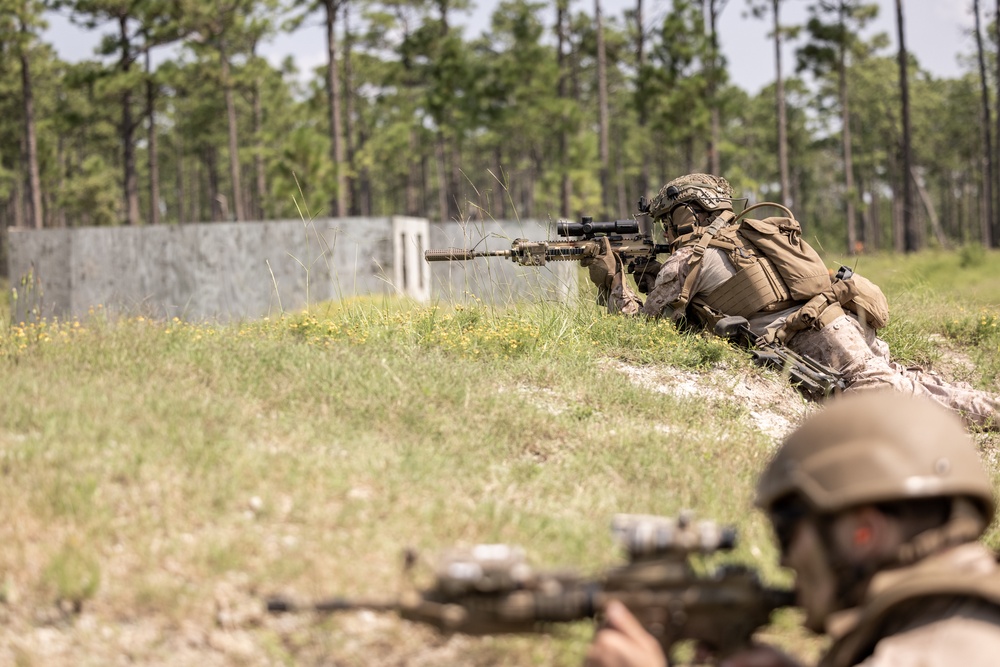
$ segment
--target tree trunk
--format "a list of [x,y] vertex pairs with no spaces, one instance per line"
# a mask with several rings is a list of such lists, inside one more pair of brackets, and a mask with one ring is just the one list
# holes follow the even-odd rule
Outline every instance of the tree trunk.
[[710,135],[708,153],[708,169],[710,173],[717,175],[721,174],[721,162],[719,152],[719,147],[721,136],[721,122],[718,98],[718,76],[719,68],[717,23],[718,15],[721,11],[718,6],[718,0],[708,0],[709,11],[710,47],[710,58],[707,96],[710,109]]
[[203,168],[203,158],[195,161],[193,172],[191,175],[191,189],[192,195],[191,213],[188,219],[192,222],[203,222],[211,219],[211,211],[208,216],[204,214],[203,195],[203,188],[205,181],[202,174]]
[[628,202],[627,187],[625,181],[626,170],[623,161],[623,154],[624,138],[620,127],[616,127],[616,142],[617,146],[615,158],[616,174],[615,180],[617,188],[617,203],[616,210],[612,212],[613,218],[617,220],[619,216],[630,214],[630,208]]
[[907,65],[908,59],[905,45],[904,22],[902,0],[896,0],[897,25],[899,45],[898,59],[899,63],[902,124],[902,153],[903,193],[902,214],[906,240],[905,251],[912,252],[919,250],[922,244],[922,238],[913,215],[913,199],[911,183],[912,168],[912,149]]
[[899,168],[899,159],[894,152],[890,152],[888,159],[889,162],[887,171],[890,176],[890,186],[892,195],[890,208],[891,216],[892,239],[894,252],[901,253],[905,251],[905,230],[902,224],[901,208],[900,203],[901,199],[900,195]]
[[[57,166],[58,170],[57,193],[61,194],[64,192],[67,169],[67,152],[64,135],[60,133],[57,140]],[[67,224],[66,212],[64,207],[58,205],[59,196],[57,196],[52,207],[55,211],[55,226],[61,228],[65,228]]]
[[[1000,244],[1000,216],[995,216],[991,225],[991,239],[994,244]],[[995,136],[997,147],[996,159],[992,163],[1000,167],[1000,108],[995,116],[997,124]],[[997,0],[994,24],[995,32],[995,43],[1000,45],[1000,0]],[[1000,168],[994,168],[994,176],[997,180],[994,184],[994,192],[1000,195]],[[997,85],[1000,86],[1000,58],[996,58],[997,74]]]
[[918,193],[930,220],[931,227],[939,245],[943,249],[949,249],[949,244],[932,201],[924,186],[918,178],[915,169],[910,175],[917,189]]
[[882,243],[880,217],[880,202],[878,193],[878,189],[874,183],[871,183],[869,189],[870,200],[868,212],[868,226],[869,232],[867,240],[869,244],[869,249],[873,252],[880,250]]
[[20,53],[25,131],[26,141],[26,158],[28,175],[29,223],[35,228],[40,230],[43,226],[43,215],[37,147],[37,140],[34,113],[34,104],[29,55],[30,34],[26,24],[22,21],[20,27],[22,38]]
[[444,222],[449,220],[448,211],[448,195],[446,187],[446,167],[445,160],[446,150],[443,132],[440,128],[436,133],[435,148],[435,157],[438,185],[438,201],[439,221]]
[[[853,256],[857,251],[857,228],[853,166],[851,130],[850,123],[849,96],[847,82],[846,59],[846,48],[841,40],[838,68],[838,83],[841,111],[842,133],[842,150],[844,166],[846,213],[846,233],[847,253]],[[846,30],[843,14],[841,14],[840,21],[841,30]]]
[[222,79],[228,123],[229,168],[231,177],[232,205],[236,221],[241,222],[246,219],[242,199],[241,175],[239,161],[237,122],[236,112],[228,58],[224,42],[220,41],[219,50],[222,72]]
[[[638,118],[638,132],[640,137],[648,137],[648,103],[646,99],[646,81],[644,72],[646,64],[643,4],[643,0],[637,0],[636,9],[636,26],[637,32],[636,59],[638,71],[637,96]],[[639,196],[644,197],[649,195],[649,157],[645,142],[641,142],[640,157],[640,170],[639,181],[637,185]]]
[[457,220],[463,218],[462,209],[465,199],[462,192],[461,171],[461,160],[460,147],[456,138],[448,145],[449,183],[449,217]]
[[[126,221],[129,225],[140,225],[139,198],[135,159],[134,135],[136,127],[132,114],[132,88],[126,88],[122,95],[122,122],[121,129],[123,145],[123,168]],[[129,41],[127,25],[127,17],[123,16],[119,18],[120,37],[122,41],[120,67],[123,73],[131,70],[132,60],[129,50]]]
[[[25,227],[24,197],[23,184],[22,179],[16,179],[15,182],[13,195],[14,209],[14,227]],[[22,149],[24,142],[22,139]]]
[[349,196],[344,165],[343,131],[341,121],[341,100],[337,74],[337,48],[335,28],[337,12],[339,8],[339,0],[322,0],[326,11],[326,26],[328,59],[327,78],[331,150],[331,156],[335,177],[335,193],[331,206],[332,214],[340,218],[347,216]]
[[228,204],[219,189],[219,181],[216,148],[214,146],[204,149],[204,153],[205,167],[208,173],[208,195],[212,221],[220,221],[228,217]]
[[993,219],[993,187],[994,183],[993,168],[993,150],[991,134],[992,121],[989,100],[989,94],[980,21],[980,5],[979,0],[974,0],[973,4],[976,47],[980,79],[981,95],[983,170],[984,170],[981,221],[980,225],[982,242],[985,247],[991,247],[993,243],[992,233]]
[[158,147],[155,114],[155,102],[156,92],[151,65],[150,49],[146,49],[145,62],[147,79],[146,84],[146,100],[148,120],[148,154],[150,197],[150,224],[160,224],[160,206]]
[[177,199],[177,219],[178,223],[184,223],[187,218],[185,217],[186,191],[186,174],[184,168],[183,143],[182,132],[176,132],[174,136],[176,137],[176,177]]
[[255,193],[255,200],[256,204],[254,214],[257,220],[265,220],[264,206],[267,195],[264,156],[263,125],[263,114],[261,96],[261,79],[259,75],[255,80],[252,95],[255,148],[254,146]]
[[560,202],[560,217],[569,218],[571,213],[572,184],[569,171],[569,151],[567,105],[566,85],[567,81],[566,60],[564,52],[564,42],[566,41],[565,26],[567,16],[568,0],[556,0],[557,10],[556,30],[557,34],[557,57],[558,79],[557,92],[561,107],[561,114],[558,140],[559,162],[561,171]]
[[609,118],[605,44],[600,0],[595,0],[595,11],[597,46],[597,74],[599,117],[599,162],[601,190],[601,216],[607,216],[610,207],[611,189],[609,180],[610,176],[609,153]]
[[494,146],[495,180],[494,190],[495,194],[490,208],[498,220],[506,220],[506,187],[504,182],[502,149],[499,144]]
[[787,131],[787,121],[784,84],[782,69],[782,39],[779,15],[781,0],[772,0],[773,23],[775,47],[776,79],[775,93],[776,97],[778,154],[779,160],[779,172],[781,195],[778,201],[788,207],[792,207],[788,158]]
[[348,175],[347,180],[347,188],[350,198],[349,212],[353,215],[359,215],[361,203],[356,165],[355,129],[354,125],[355,119],[352,55],[353,38],[349,26],[349,4],[344,1],[344,40],[343,49],[344,71],[344,93],[346,105],[346,147]]
[[409,143],[410,149],[408,159],[409,167],[407,173],[405,196],[405,210],[407,215],[412,216],[419,215],[420,211],[418,199],[418,188],[420,187],[421,177],[420,165],[414,156],[419,155],[417,138],[415,129],[411,128],[410,132]]

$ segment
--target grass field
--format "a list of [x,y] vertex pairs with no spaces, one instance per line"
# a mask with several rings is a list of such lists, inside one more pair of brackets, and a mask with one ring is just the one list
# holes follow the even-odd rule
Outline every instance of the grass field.
[[[0,663],[22,665],[170,664],[175,665],[576,665],[591,631],[584,623],[548,637],[447,638],[383,614],[267,616],[261,598],[277,591],[304,597],[393,594],[403,589],[400,552],[412,545],[428,556],[453,544],[520,543],[538,566],[570,565],[589,573],[620,561],[607,529],[614,512],[672,514],[684,508],[739,526],[743,542],[730,558],[756,566],[773,582],[785,582],[764,518],[749,510],[754,480],[782,433],[811,408],[778,375],[752,367],[743,354],[714,339],[678,333],[670,324],[605,316],[593,304],[429,305],[380,299],[321,304],[280,319],[223,326],[107,317],[99,306],[81,320],[0,324],[0,372],[4,379],[0,425],[0,502],[7,519],[0,527]],[[969,253],[863,258],[856,269],[884,286],[894,308],[885,337],[904,361],[937,366],[947,375],[996,389],[1000,357],[1000,256]],[[794,614],[786,614],[770,637],[808,658],[821,646],[794,628]],[[996,435],[975,434],[985,460],[997,476]]]

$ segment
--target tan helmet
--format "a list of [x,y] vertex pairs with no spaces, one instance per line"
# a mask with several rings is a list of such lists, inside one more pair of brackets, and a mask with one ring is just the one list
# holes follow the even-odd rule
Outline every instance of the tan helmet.
[[682,204],[696,203],[706,211],[732,210],[732,200],[733,190],[725,178],[703,173],[694,173],[679,177],[665,184],[651,203],[649,214],[655,219],[660,219],[669,215],[673,209]]
[[780,500],[796,494],[820,514],[834,513],[859,505],[917,498],[968,496],[979,505],[987,525],[995,512],[993,489],[973,443],[956,415],[928,399],[920,399],[892,392],[867,392],[833,400],[828,407],[806,419],[802,425],[788,436],[762,475],[758,484],[756,505],[768,511]]

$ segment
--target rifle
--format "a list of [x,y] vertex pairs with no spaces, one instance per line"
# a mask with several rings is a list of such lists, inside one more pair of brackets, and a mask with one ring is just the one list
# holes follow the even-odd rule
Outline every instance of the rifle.
[[714,329],[715,334],[749,349],[755,363],[787,373],[791,382],[808,395],[814,398],[821,398],[846,390],[846,384],[841,373],[807,356],[799,354],[776,341],[769,342],[753,333],[746,318],[738,316],[727,316],[716,322]]
[[557,235],[566,240],[546,241],[532,241],[520,238],[513,240],[510,250],[478,251],[474,249],[450,248],[439,250],[426,250],[424,254],[426,262],[468,260],[483,257],[503,257],[523,266],[544,266],[547,262],[579,260],[595,255],[600,247],[600,240],[606,238],[610,244],[611,250],[621,258],[628,271],[632,271],[637,260],[655,259],[658,254],[669,252],[669,245],[655,243],[651,231],[641,231],[639,222],[633,219],[595,222],[591,216],[583,216],[579,223],[561,220],[556,223]]
[[693,521],[688,512],[675,519],[643,515],[616,515],[611,528],[628,555],[628,564],[615,567],[590,580],[572,571],[534,571],[525,560],[523,549],[504,544],[480,545],[471,549],[446,552],[437,565],[434,586],[421,592],[410,592],[389,600],[351,600],[338,598],[302,605],[281,597],[271,598],[267,605],[269,612],[310,611],[329,613],[362,610],[394,612],[407,620],[427,624],[443,632],[476,635],[549,632],[553,625],[600,617],[610,600],[620,600],[659,642],[667,655],[678,641],[694,640],[720,658],[746,646],[755,630],[767,624],[772,610],[795,604],[793,591],[763,587],[755,571],[731,564],[699,576],[693,562],[696,555],[705,555],[733,548],[736,540],[735,529],[721,527],[711,521]]

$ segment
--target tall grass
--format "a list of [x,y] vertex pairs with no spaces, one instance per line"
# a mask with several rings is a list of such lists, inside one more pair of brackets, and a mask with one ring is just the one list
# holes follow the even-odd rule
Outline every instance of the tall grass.
[[996,325],[1000,317],[1000,252],[984,250],[976,245],[953,252],[929,251],[908,255],[886,255],[865,256],[851,262],[860,272],[881,286],[891,301],[891,322],[882,335],[890,344],[894,356],[905,363],[932,365],[941,362],[943,353],[959,351],[969,362],[962,378],[981,388],[1000,390],[1000,328]]

